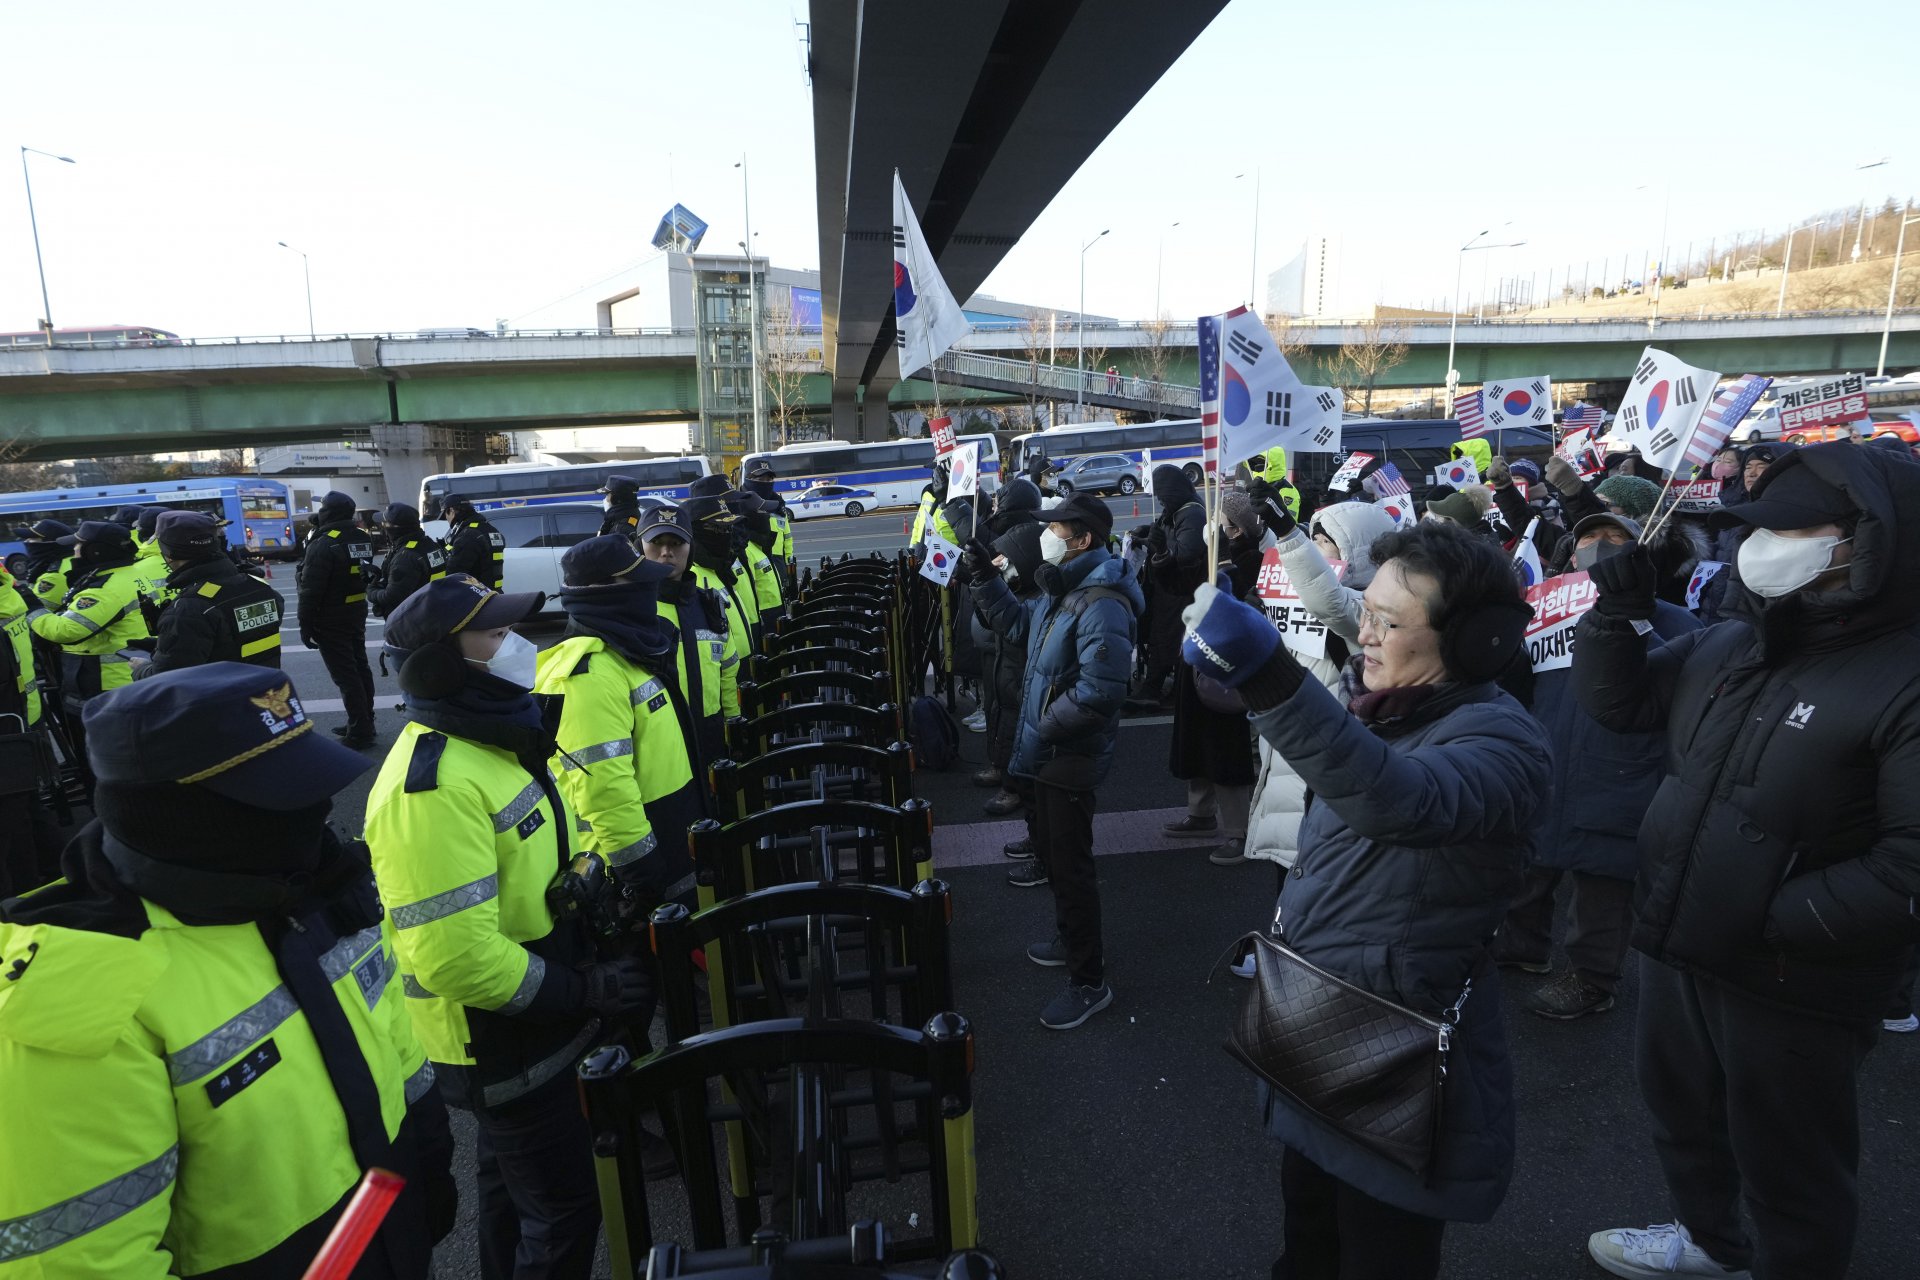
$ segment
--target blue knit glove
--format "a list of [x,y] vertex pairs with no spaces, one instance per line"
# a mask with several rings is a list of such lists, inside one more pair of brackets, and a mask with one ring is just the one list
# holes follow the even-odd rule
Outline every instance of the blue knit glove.
[[1265,664],[1279,645],[1279,632],[1265,612],[1240,602],[1211,584],[1202,584],[1180,617],[1186,630],[1181,651],[1183,659],[1197,671],[1208,674],[1229,688],[1238,687]]

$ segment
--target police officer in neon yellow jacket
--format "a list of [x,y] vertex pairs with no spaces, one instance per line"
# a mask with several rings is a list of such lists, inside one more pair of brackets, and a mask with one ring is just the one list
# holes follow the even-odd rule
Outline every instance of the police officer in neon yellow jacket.
[[771,631],[777,621],[785,616],[786,610],[780,572],[776,565],[775,552],[776,538],[772,523],[772,514],[778,504],[761,499],[757,493],[741,490],[728,495],[728,506],[738,519],[745,543],[739,554],[739,561],[752,588],[763,635]]
[[726,755],[725,721],[740,714],[738,678],[742,656],[740,633],[729,627],[726,603],[719,593],[699,585],[692,577],[692,528],[683,510],[662,507],[641,530],[639,541],[645,556],[669,571],[658,587],[657,611],[678,632],[676,672],[680,690],[693,716],[696,782],[706,777],[706,766]]
[[121,654],[131,641],[149,638],[150,633],[139,607],[140,568],[135,563],[136,552],[126,528],[108,522],[84,521],[74,537],[75,570],[82,574],[59,613],[41,609],[28,615],[32,633],[63,648],[62,682],[67,709],[75,713],[88,698],[132,682],[129,660]]
[[471,1110],[476,1120],[482,1275],[588,1276],[600,1218],[587,1128],[575,1095],[571,1068],[602,1037],[603,1021],[638,1009],[652,998],[646,971],[636,960],[595,963],[588,926],[575,915],[556,919],[546,895],[578,850],[574,819],[548,769],[555,742],[533,697],[535,647],[508,628],[539,611],[541,594],[500,595],[467,574],[431,582],[401,603],[388,618],[385,636],[414,720],[400,733],[369,794],[365,833],[393,934],[407,1009],[452,1105]]
[[691,577],[698,586],[717,592],[725,603],[729,630],[736,638],[736,645],[743,659],[757,650],[759,613],[752,585],[735,558],[733,535],[737,520],[718,495],[703,495],[689,498],[680,508],[693,538]]
[[783,590],[789,597],[798,588],[790,511],[775,485],[775,477],[771,466],[762,462],[749,473],[744,487],[774,506],[769,515],[774,535],[772,551],[781,577]]
[[382,1166],[410,1180],[355,1276],[426,1277],[433,1241],[452,1226],[457,1197],[450,1169],[452,1141],[432,1070],[409,1024],[364,850],[335,838],[325,822],[331,797],[365,769],[365,760],[314,731],[287,676],[277,670],[221,662],[143,682],[98,697],[84,711],[98,815],[65,850],[62,881],[0,907],[0,1275],[41,1279],[226,1275],[300,1277],[368,1166]]
[[560,597],[568,618],[567,637],[539,655],[537,693],[561,698],[555,767],[563,793],[578,816],[583,845],[602,854],[621,888],[625,914],[642,923],[655,906],[692,890],[692,869],[685,832],[706,814],[690,763],[686,699],[679,687],[675,659],[679,641],[674,627],[658,616],[658,586],[671,576],[669,569],[642,556],[629,538],[616,533],[589,539],[569,549],[562,560],[564,584]]
[[170,572],[157,541],[158,521],[170,508],[154,505],[141,508],[132,531],[132,540],[136,549],[136,567],[142,582],[141,593],[157,606],[172,600],[175,594],[166,581]]
[[73,528],[57,520],[41,519],[28,526],[16,528],[15,537],[23,543],[27,559],[23,585],[30,587],[46,608],[55,609],[64,603],[73,571],[72,546]]

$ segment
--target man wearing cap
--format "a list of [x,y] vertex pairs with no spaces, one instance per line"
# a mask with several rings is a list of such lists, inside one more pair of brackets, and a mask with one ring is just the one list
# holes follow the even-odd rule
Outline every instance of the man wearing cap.
[[15,536],[23,542],[27,560],[24,582],[45,607],[56,608],[65,602],[73,567],[71,549],[74,530],[63,522],[51,519],[42,519],[15,531]]
[[62,648],[62,686],[67,711],[77,713],[82,703],[102,692],[127,684],[133,678],[126,650],[131,642],[148,638],[150,633],[139,607],[139,572],[135,564],[135,550],[126,527],[107,522],[83,521],[74,539],[74,564],[78,579],[60,613],[41,609],[29,613],[29,626],[35,635]]
[[136,566],[142,581],[141,593],[157,605],[166,603],[170,598],[165,583],[168,571],[155,537],[158,519],[171,508],[155,505],[141,506],[132,531],[132,540],[136,550]]
[[775,545],[777,540],[772,523],[772,513],[778,506],[749,490],[741,490],[727,496],[728,505],[738,519],[747,541],[738,557],[752,590],[763,634],[785,613],[781,571],[776,564]]
[[575,1095],[572,1067],[603,1035],[604,1024],[646,1006],[653,997],[644,964],[631,958],[595,963],[590,926],[577,912],[557,918],[546,893],[575,860],[575,820],[548,768],[556,746],[534,697],[536,647],[509,629],[540,611],[541,593],[501,595],[464,573],[430,583],[403,602],[387,620],[387,652],[400,660],[399,681],[412,714],[377,776],[366,804],[366,838],[393,934],[408,1011],[452,1105],[471,1110],[476,1118],[481,1269],[484,1276],[588,1276],[600,1221],[589,1134]]
[[281,665],[281,629],[284,601],[273,587],[240,569],[227,554],[220,524],[204,513],[167,510],[156,523],[155,543],[169,571],[164,583],[172,601],[159,611],[154,631],[156,642],[151,660],[135,660],[135,678],[216,662],[235,661],[276,668]]
[[348,723],[335,733],[357,750],[375,743],[374,683],[366,651],[367,588],[372,559],[371,540],[355,521],[354,500],[347,494],[333,490],[324,496],[312,518],[313,527],[298,572],[298,625],[303,646],[319,650],[329,676],[342,695]]
[[1112,512],[1096,496],[1077,493],[1036,515],[1046,526],[1040,540],[1043,564],[1035,570],[1039,591],[1029,602],[1016,598],[993,563],[993,552],[976,539],[969,544],[965,567],[974,585],[976,605],[998,632],[1029,645],[1018,728],[1007,772],[1034,783],[1030,835],[1036,857],[1013,868],[1008,882],[1018,887],[1052,884],[1056,928],[1051,940],[1030,945],[1026,954],[1037,965],[1067,968],[1067,986],[1041,1011],[1042,1024],[1059,1031],[1078,1027],[1113,1000],[1105,975],[1098,883],[1093,857],[1094,792],[1111,765],[1139,615],[1145,600],[1124,564],[1105,549],[1112,529]]
[[537,693],[561,697],[561,718],[556,734],[560,787],[580,821],[583,845],[602,855],[621,889],[625,914],[638,925],[661,903],[691,888],[691,863],[684,832],[705,814],[690,762],[688,706],[675,672],[678,636],[657,612],[658,587],[672,575],[668,568],[641,555],[627,535],[609,534],[578,543],[563,555],[561,601],[568,617],[567,637],[539,654]]
[[[1528,708],[1552,744],[1552,786],[1535,814],[1533,847],[1521,889],[1510,908],[1493,953],[1500,964],[1532,973],[1550,973],[1557,891],[1564,878],[1572,881],[1565,943],[1570,968],[1527,995],[1522,1003],[1538,1016],[1563,1021],[1611,1010],[1620,985],[1632,922],[1632,887],[1637,864],[1635,834],[1661,780],[1661,736],[1655,732],[1614,732],[1579,708],[1570,667],[1536,672]],[[1574,568],[1584,571],[1633,547],[1641,537],[1641,526],[1625,517],[1599,513],[1580,522],[1572,533]],[[1685,608],[1656,599],[1647,643],[1653,651],[1700,628]]]
[[693,721],[690,743],[696,751],[695,776],[705,779],[707,765],[725,756],[725,721],[740,714],[737,677],[742,656],[739,634],[729,628],[726,599],[719,593],[699,585],[691,574],[692,528],[682,509],[662,507],[642,526],[638,541],[646,557],[666,569],[669,575],[658,584],[658,613],[677,633],[676,679]]
[[736,517],[727,509],[721,496],[703,494],[689,498],[679,509],[692,537],[691,576],[697,586],[717,592],[726,604],[728,632],[735,637],[736,648],[743,658],[757,651],[759,614],[752,586],[734,556],[733,536]]
[[603,536],[615,532],[631,539],[637,534],[642,516],[637,501],[638,483],[633,477],[617,475],[608,478],[600,490],[603,495],[603,520],[598,533]]
[[766,501],[775,504],[769,519],[774,532],[774,542],[771,549],[782,577],[783,590],[790,596],[795,587],[796,575],[790,514],[784,499],[775,486],[775,475],[769,463],[761,462],[756,464],[747,477],[746,487]]
[[112,691],[84,710],[97,814],[64,851],[64,880],[0,906],[0,1221],[0,1272],[40,1277],[301,1276],[369,1167],[389,1168],[408,1180],[354,1275],[425,1278],[433,1245],[453,1224],[458,1195],[449,1169],[453,1144],[433,1071],[409,1022],[364,849],[337,838],[325,822],[332,797],[368,767],[362,758],[317,735],[286,675],[250,665],[218,663]]
[[447,574],[468,573],[496,591],[503,590],[505,538],[498,530],[477,513],[470,498],[454,494],[443,502],[443,511],[449,527],[444,543]]
[[418,509],[404,503],[392,503],[383,512],[383,527],[389,542],[389,549],[377,576],[377,584],[368,590],[368,600],[375,615],[384,618],[408,597],[428,583],[443,578],[446,573],[446,556],[443,546],[422,531]]
[[[1609,730],[1664,733],[1666,776],[1641,822],[1633,945],[1650,959],[1641,968],[1636,1067],[1677,1222],[1594,1233],[1589,1252],[1614,1275],[1645,1275],[1654,1263],[1689,1273],[1838,1278],[1847,1271],[1855,1234],[1860,1139],[1856,1082],[1920,931],[1913,904],[1920,895],[1920,696],[1920,469],[1883,451],[1836,442],[1793,451],[1768,468],[1732,515],[1751,528],[1736,555],[1725,621],[1650,653],[1643,624],[1654,615],[1656,569],[1640,547],[1593,565],[1598,602],[1579,626],[1573,671],[1580,703]],[[1751,1239],[1740,1217],[1743,1200],[1755,1230]]]

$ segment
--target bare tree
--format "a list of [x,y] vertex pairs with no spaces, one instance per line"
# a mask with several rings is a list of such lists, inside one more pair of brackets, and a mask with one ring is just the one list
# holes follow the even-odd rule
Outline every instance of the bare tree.
[[1397,330],[1375,318],[1358,324],[1356,340],[1342,345],[1332,364],[1332,372],[1336,382],[1345,385],[1349,399],[1359,395],[1362,413],[1371,415],[1373,395],[1379,379],[1407,360],[1410,348]]
[[1175,326],[1169,313],[1162,311],[1142,327],[1144,341],[1139,350],[1147,378],[1154,383],[1166,383],[1174,355],[1173,335]]
[[801,328],[794,320],[791,307],[769,309],[764,321],[764,344],[762,370],[766,412],[781,446],[792,443],[794,430],[809,421],[805,379],[809,374],[820,372],[822,364],[816,331]]
[[1052,400],[1051,383],[1046,381],[1042,371],[1052,369],[1054,346],[1054,318],[1052,314],[1043,315],[1037,312],[1030,312],[1022,324],[1023,345],[1028,365],[1027,408],[1029,417],[1037,422],[1041,416],[1038,407],[1041,402]]
[[219,452],[218,461],[219,473],[223,475],[240,475],[249,473],[249,452],[245,447],[224,449]]

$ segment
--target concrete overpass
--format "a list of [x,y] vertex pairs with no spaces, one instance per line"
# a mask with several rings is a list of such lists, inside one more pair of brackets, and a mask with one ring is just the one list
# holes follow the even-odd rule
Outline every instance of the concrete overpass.
[[889,389],[901,377],[894,345],[891,282],[892,173],[897,167],[944,278],[957,299],[970,296],[1105,137],[1226,4],[1224,0],[1050,0],[970,0],[962,4],[863,4],[858,0],[810,0],[814,133],[823,320],[831,376],[834,435],[846,438],[881,435]]

